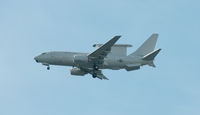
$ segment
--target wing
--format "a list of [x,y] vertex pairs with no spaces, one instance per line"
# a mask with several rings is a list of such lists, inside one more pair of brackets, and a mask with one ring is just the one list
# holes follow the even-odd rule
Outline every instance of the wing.
[[116,36],[114,37],[106,43],[90,54],[88,56],[89,61],[94,63],[95,65],[99,65],[103,64],[103,61],[104,59],[108,54],[111,50],[111,48],[117,41],[121,36]]
[[110,80],[101,73],[99,73],[98,75],[97,73],[97,78],[101,79],[102,81],[102,79],[106,80]]

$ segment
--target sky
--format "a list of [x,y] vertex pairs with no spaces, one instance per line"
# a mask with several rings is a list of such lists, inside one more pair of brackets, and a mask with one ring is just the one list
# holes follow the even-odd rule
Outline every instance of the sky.
[[[200,85],[199,62],[200,56],[199,52],[200,46],[200,13],[199,0],[167,0],[163,1],[159,0],[0,0],[0,100],[0,115],[93,115],[156,115],[200,115]],[[70,75],[70,71],[71,67],[57,66],[51,66],[51,70],[47,71],[45,66],[37,63],[33,60],[33,57],[47,51],[65,51],[90,52],[96,50],[91,46],[96,43],[104,43],[116,35],[123,35],[117,43],[133,44],[133,47],[128,49],[129,54],[135,51],[152,33],[159,33],[159,37],[156,48],[163,48],[155,60],[156,68],[144,66],[138,71],[127,72],[124,70],[115,71],[111,70],[104,70],[103,72],[110,80],[104,80],[94,79],[89,75],[79,77]]]

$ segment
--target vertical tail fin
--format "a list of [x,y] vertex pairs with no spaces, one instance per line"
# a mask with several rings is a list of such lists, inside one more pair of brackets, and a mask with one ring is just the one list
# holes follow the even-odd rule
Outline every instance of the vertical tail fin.
[[151,52],[154,51],[155,46],[157,41],[158,35],[159,34],[153,34],[149,37],[150,38],[146,40],[135,52],[129,55],[130,56],[136,56],[134,55],[141,56],[142,57]]

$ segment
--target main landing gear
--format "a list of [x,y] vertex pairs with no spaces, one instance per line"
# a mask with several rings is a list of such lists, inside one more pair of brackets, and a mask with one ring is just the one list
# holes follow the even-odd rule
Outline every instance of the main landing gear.
[[95,65],[93,67],[93,72],[92,77],[95,78],[97,77],[97,72],[99,69],[99,67]]
[[47,70],[50,70],[50,66],[47,66]]
[[93,70],[94,70],[98,71],[99,67],[95,65],[93,66]]
[[93,78],[96,78],[97,76],[96,72],[95,74],[94,72],[92,75]]

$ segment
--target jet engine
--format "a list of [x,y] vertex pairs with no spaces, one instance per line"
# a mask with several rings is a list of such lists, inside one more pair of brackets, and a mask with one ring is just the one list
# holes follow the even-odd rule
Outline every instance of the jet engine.
[[86,72],[81,70],[82,69],[76,68],[72,68],[70,72],[71,72],[71,75],[81,76],[85,76],[83,75],[88,74]]
[[77,64],[84,64],[88,62],[88,57],[86,56],[80,56],[76,55],[78,56],[74,56],[74,63]]

